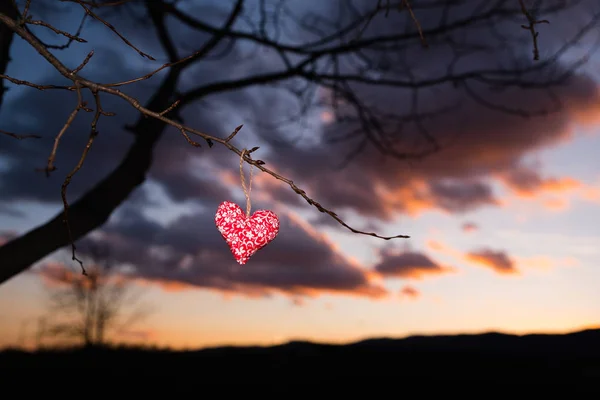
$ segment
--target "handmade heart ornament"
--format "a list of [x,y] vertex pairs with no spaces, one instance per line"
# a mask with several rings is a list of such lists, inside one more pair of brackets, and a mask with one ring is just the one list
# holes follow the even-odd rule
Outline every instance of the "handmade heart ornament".
[[268,210],[258,210],[248,217],[238,205],[230,202],[225,201],[219,205],[215,217],[215,221],[217,228],[230,247],[231,251],[238,263],[242,265],[246,263],[251,256],[270,242],[277,236],[279,229],[279,220],[276,214]]

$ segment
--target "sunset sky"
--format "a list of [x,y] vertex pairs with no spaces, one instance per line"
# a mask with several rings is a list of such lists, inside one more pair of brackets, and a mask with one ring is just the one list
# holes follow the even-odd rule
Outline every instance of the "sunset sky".
[[[282,224],[277,238],[240,267],[214,225],[216,206],[227,200],[246,207],[239,174],[239,157],[222,146],[193,148],[175,130],[169,128],[154,151],[154,163],[147,180],[87,241],[110,245],[111,253],[154,311],[146,321],[118,335],[119,340],[186,348],[228,344],[270,344],[293,340],[348,342],[368,337],[491,331],[518,332],[562,332],[600,326],[600,92],[598,87],[600,54],[596,55],[563,86],[552,89],[562,107],[546,116],[525,118],[487,109],[469,100],[456,112],[428,122],[428,129],[442,143],[442,150],[422,160],[395,160],[368,146],[343,168],[337,168],[357,143],[324,144],[324,138],[347,129],[327,107],[313,108],[302,123],[277,124],[292,112],[289,98],[269,86],[211,96],[182,110],[186,125],[224,138],[239,124],[245,125],[232,143],[239,148],[261,146],[253,156],[306,191],[309,196],[338,215],[352,227],[385,235],[410,234],[410,239],[385,240],[352,233],[299,197],[284,183],[255,169],[251,192],[252,210],[269,209],[277,213]],[[42,92],[11,85],[0,111],[0,129],[44,136],[40,141],[0,138],[0,243],[41,225],[61,210],[60,185],[84,148],[91,118],[88,114],[75,121],[58,150],[56,170],[49,179],[35,169],[45,164],[55,136],[77,101],[72,92]],[[145,74],[167,61],[151,29],[136,27],[113,17],[114,25],[140,48],[156,57],[156,62],[146,61],[99,24],[88,24],[82,35],[90,42],[56,53],[68,66],[76,67],[92,47],[96,53],[82,75],[97,82],[121,81]],[[61,250],[0,287],[0,348],[17,344],[24,329],[28,345],[33,343],[36,319],[46,313],[45,298],[52,283],[47,274],[69,255]],[[84,166],[68,190],[72,202],[118,165],[133,139],[122,126],[136,122],[137,112],[121,101],[104,95],[102,106],[118,115],[101,119],[99,136]],[[270,53],[252,58],[253,47],[242,43],[232,55],[200,63],[181,78],[182,93],[204,84],[241,77],[271,68]],[[64,82],[26,43],[16,38],[7,75],[44,84]],[[546,90],[511,89],[494,95],[494,103],[536,111],[551,104]],[[397,89],[359,86],[356,91],[389,112],[406,112],[410,94]],[[557,15],[551,25],[540,28],[540,46],[548,50],[561,44],[575,29]],[[205,1],[196,13],[215,26],[220,26],[232,2],[220,7]],[[164,74],[122,89],[145,103]],[[448,84],[424,94],[423,98],[442,103],[458,96]],[[74,33],[79,23],[80,10],[71,5],[72,13],[61,16],[60,28]],[[521,53],[531,58],[531,39],[515,20],[515,32],[523,36]],[[433,54],[423,58],[424,71],[434,74],[443,57]],[[586,46],[565,54],[558,68],[565,68]],[[327,12],[325,5],[311,0],[296,7]],[[564,18],[570,21],[595,3],[591,0]],[[182,40],[182,54],[188,54],[197,45],[191,40]],[[582,40],[588,46],[600,36],[598,27]],[[45,41],[59,40],[44,31],[35,30]],[[238,63],[227,59],[242,54],[247,58]],[[371,29],[386,29],[385,20]]]

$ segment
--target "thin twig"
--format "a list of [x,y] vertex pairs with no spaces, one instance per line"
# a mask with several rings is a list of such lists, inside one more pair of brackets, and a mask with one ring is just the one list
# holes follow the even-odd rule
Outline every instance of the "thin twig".
[[235,128],[233,132],[225,139],[225,142],[228,142],[232,140],[242,128],[243,126],[243,124]]
[[61,138],[72,123],[80,110],[84,109],[85,105],[82,99],[81,89],[78,83],[76,81],[77,89],[77,94],[78,98],[76,107],[73,110],[67,119],[66,123],[63,126],[55,138],[53,147],[50,155],[48,159],[47,166],[45,170],[48,177],[50,172],[54,171],[56,168],[54,165],[54,161],[56,157],[56,154]]
[[[69,48],[72,43],[73,43],[74,39],[68,39],[68,41],[63,45],[57,45],[49,44],[45,43],[40,40],[48,49],[63,50]],[[78,37],[80,37],[82,31],[86,20],[88,16],[85,12],[81,20],[78,28],[76,32],[73,36]]]
[[28,12],[30,7],[31,1],[32,0],[27,0],[25,4],[24,9],[22,15],[22,25],[24,22],[28,17]]
[[72,74],[76,74],[79,72],[87,65],[91,58],[94,54],[94,50],[91,50],[87,55],[82,63],[76,68],[72,71]]
[[[356,38],[352,41],[357,41],[362,35],[374,18],[380,11],[385,10],[385,17],[387,18],[392,7],[392,6],[389,0],[387,0],[385,6],[382,5],[383,0],[378,0],[377,4],[374,10],[370,13],[368,15],[362,27],[359,31]],[[402,0],[402,3],[400,3],[399,8],[406,7],[409,13],[417,28],[423,47],[430,47],[423,33],[422,27],[413,10],[408,0]]]
[[103,24],[116,34],[123,42],[133,49],[139,54],[143,57],[147,58],[153,61],[157,61],[153,57],[146,53],[140,50],[130,42],[121,34],[117,31],[115,27],[107,21],[100,17],[88,8],[84,3],[80,1],[76,1],[76,3],[80,4],[83,9],[85,10],[86,14],[95,19]]
[[0,130],[0,133],[5,135],[10,136],[16,139],[20,140],[30,138],[42,138],[41,136],[33,134],[24,134],[26,135],[17,134],[10,132],[2,130]]
[[205,51],[202,48],[201,50],[196,51],[189,55],[174,62],[165,63],[160,67],[145,75],[141,77],[135,78],[130,80],[113,83],[104,84],[105,87],[115,87],[127,85],[133,83],[139,82],[150,78],[156,74],[164,69],[172,67],[183,63],[197,57],[197,56]]
[[[367,18],[362,27],[361,27],[353,41],[359,40],[370,24],[374,18],[380,11],[381,9],[385,9],[382,6],[382,1],[384,0],[378,0],[375,10],[368,14]],[[387,17],[389,9],[389,0],[387,0],[387,7],[385,7],[386,13],[385,11],[385,16]]]
[[96,105],[96,109],[94,117],[91,124],[91,129],[87,144],[83,151],[78,163],[70,173],[66,176],[61,188],[61,196],[63,203],[63,221],[66,226],[72,250],[72,260],[77,261],[81,267],[83,275],[87,275],[85,268],[82,261],[76,257],[76,246],[74,242],[69,220],[68,216],[69,206],[66,195],[67,188],[75,174],[81,169],[94,140],[98,135],[97,124],[101,115],[109,116],[114,114],[106,112],[102,109],[98,92],[94,90],[93,94]]
[[27,86],[43,91],[49,89],[60,89],[73,91],[76,88],[68,86],[46,85],[41,85],[37,84],[27,81],[16,79],[4,74],[0,74],[0,79],[5,79],[16,85],[23,85]]
[[57,34],[62,35],[66,37],[71,41],[76,41],[80,43],[87,43],[87,40],[86,40],[75,35],[71,35],[71,34],[65,31],[58,29],[44,21],[40,20],[26,20],[26,23],[32,25],[42,26],[47,28],[53,31]]
[[[82,31],[85,24],[85,22],[88,16],[87,14],[84,14],[81,20],[77,30],[74,36],[78,37],[80,36]],[[56,50],[61,50],[65,49],[69,47],[73,41],[72,39],[69,39],[66,44],[62,45],[48,45],[49,48],[58,49]]]
[[75,167],[66,177],[61,188],[61,196],[63,203],[63,222],[65,224],[71,245],[72,251],[72,260],[77,261],[81,267],[83,275],[87,275],[85,268],[82,261],[76,257],[76,246],[74,242],[68,216],[69,206],[66,196],[66,190],[76,172],[80,170],[96,136],[99,133],[93,128],[90,134],[86,145],[78,163]]
[[417,28],[423,47],[429,47],[428,43],[424,36],[421,25],[413,11],[408,0],[403,0],[404,5],[408,10],[412,19],[414,22]]
[[122,0],[110,2],[101,3],[97,3],[92,1],[80,0],[59,0],[62,2],[75,2],[75,3],[87,5],[88,7],[95,8],[110,7],[117,6],[131,2],[136,0]]
[[535,26],[538,24],[542,24],[544,23],[549,24],[549,20],[536,20],[527,10],[523,0],[519,0],[519,1],[523,15],[524,15],[529,23],[529,25],[520,25],[524,29],[530,31],[532,37],[533,43],[533,60],[538,61],[540,57],[538,45],[538,41],[539,32],[536,31]]
[[176,100],[173,104],[163,111],[159,113],[162,117],[163,116],[167,114],[174,109],[179,105],[181,101],[180,100]]
[[186,140],[189,144],[195,147],[201,147],[200,143],[193,141],[186,132],[185,129],[181,128],[180,127],[180,131]]

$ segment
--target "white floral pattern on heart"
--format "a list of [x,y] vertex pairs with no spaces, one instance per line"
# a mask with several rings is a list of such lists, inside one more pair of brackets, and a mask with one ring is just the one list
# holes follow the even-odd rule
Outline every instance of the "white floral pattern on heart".
[[230,247],[231,251],[238,263],[242,265],[246,263],[251,256],[274,239],[277,235],[279,230],[279,220],[276,214],[268,210],[261,210],[254,212],[251,217],[247,217],[238,205],[230,202],[225,201],[219,205],[215,217],[215,221],[217,228]]

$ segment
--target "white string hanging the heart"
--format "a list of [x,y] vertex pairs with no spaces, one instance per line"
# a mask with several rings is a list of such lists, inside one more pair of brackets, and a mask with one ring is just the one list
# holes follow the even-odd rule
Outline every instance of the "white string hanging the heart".
[[273,240],[277,236],[279,229],[279,220],[276,214],[268,210],[258,210],[250,217],[251,205],[250,195],[252,180],[253,165],[251,165],[249,182],[247,188],[243,170],[244,156],[248,153],[247,149],[243,149],[240,155],[240,175],[242,188],[246,197],[246,215],[237,204],[226,201],[220,204],[215,215],[215,222],[219,231],[229,246],[232,253],[239,264],[245,264],[252,255],[257,251]]
[[249,218],[251,209],[251,202],[250,195],[252,184],[252,177],[253,169],[254,165],[251,164],[250,169],[250,175],[249,179],[248,188],[246,188],[245,176],[243,172],[244,156],[248,150],[244,148],[241,153],[240,158],[240,171],[241,183],[244,193],[246,197],[246,217]]

